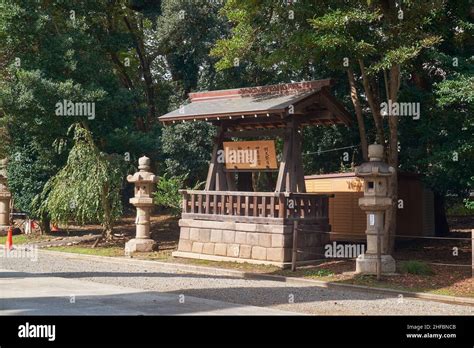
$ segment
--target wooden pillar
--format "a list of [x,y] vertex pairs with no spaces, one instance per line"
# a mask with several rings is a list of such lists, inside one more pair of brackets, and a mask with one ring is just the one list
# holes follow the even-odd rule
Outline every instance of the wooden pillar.
[[302,136],[299,132],[299,124],[293,120],[288,122],[287,127],[285,132],[283,153],[280,165],[276,187],[275,192],[306,192],[306,188],[304,179],[304,175],[302,157]]
[[287,181],[289,189],[286,189],[290,192],[297,192],[297,161],[296,157],[298,156],[298,152],[297,141],[298,135],[297,128],[294,122],[291,129],[292,136],[291,137],[291,144],[290,169],[288,173],[288,177]]
[[285,130],[283,151],[279,169],[276,187],[275,192],[288,192],[290,188],[290,184],[289,182],[290,178],[289,174],[291,167],[291,159],[293,139],[293,133],[292,128],[293,122],[289,122]]
[[297,129],[295,133],[295,139],[294,144],[295,148],[294,157],[296,175],[297,191],[298,192],[306,193],[306,186],[305,184],[304,173],[302,155],[302,142],[303,138],[301,133],[303,129]]
[[225,130],[223,126],[219,126],[214,142],[213,150],[210,164],[206,181],[205,190],[208,191],[216,190],[219,191],[223,191],[228,189],[227,184],[227,178],[226,174],[224,170],[224,163],[219,163],[218,158],[218,152],[224,148],[222,144]]

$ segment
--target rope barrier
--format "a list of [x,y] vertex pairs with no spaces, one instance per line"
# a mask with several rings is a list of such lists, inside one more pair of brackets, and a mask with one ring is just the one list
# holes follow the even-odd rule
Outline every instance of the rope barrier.
[[[402,238],[412,238],[429,239],[450,240],[461,240],[470,241],[471,239],[472,238],[456,237],[439,237],[419,236],[413,236],[407,235],[409,236],[403,235],[396,235],[393,237]],[[359,237],[359,235],[361,239],[365,239],[365,234],[362,235],[347,233],[327,232],[325,231],[317,231],[317,233],[321,233],[335,235],[342,235],[354,237]]]

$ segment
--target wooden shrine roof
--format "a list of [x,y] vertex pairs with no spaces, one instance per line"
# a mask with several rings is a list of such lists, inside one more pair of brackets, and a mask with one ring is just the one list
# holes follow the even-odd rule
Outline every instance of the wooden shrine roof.
[[178,109],[159,117],[159,121],[165,124],[200,120],[220,124],[225,123],[228,128],[240,129],[271,128],[284,128],[291,116],[302,125],[321,124],[350,124],[352,117],[342,104],[330,93],[331,79],[255,87],[192,93],[189,94],[190,103],[185,105]]

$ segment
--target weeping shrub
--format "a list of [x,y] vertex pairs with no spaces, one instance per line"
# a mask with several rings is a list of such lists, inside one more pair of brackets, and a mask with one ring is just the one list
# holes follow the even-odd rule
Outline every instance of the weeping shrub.
[[120,156],[106,154],[100,151],[94,143],[91,133],[81,125],[75,124],[69,129],[68,134],[73,131],[74,144],[69,154],[66,165],[46,183],[41,193],[35,197],[33,204],[38,214],[48,214],[53,222],[59,224],[68,224],[72,222],[81,225],[92,223],[97,223],[102,225],[104,237],[108,238],[112,236],[113,223],[121,216],[122,208],[120,193],[125,172],[125,167]]

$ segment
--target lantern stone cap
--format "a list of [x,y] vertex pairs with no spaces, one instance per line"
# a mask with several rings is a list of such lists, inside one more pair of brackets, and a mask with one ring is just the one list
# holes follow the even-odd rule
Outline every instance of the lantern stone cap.
[[378,144],[372,144],[368,146],[368,156],[371,162],[372,161],[382,161],[383,159],[383,153],[384,149],[382,145]]
[[150,160],[148,157],[144,156],[139,159],[139,167],[138,165],[139,171],[135,173],[132,175],[128,175],[127,177],[127,181],[131,183],[153,183],[157,182],[157,177],[151,172],[149,172],[150,168]]
[[128,201],[132,204],[139,207],[152,206],[154,205],[153,198],[149,197],[133,197]]
[[384,162],[380,161],[375,162],[364,162],[359,166],[355,168],[355,175],[359,177],[366,177],[370,176],[377,177],[387,177],[392,175],[395,173],[395,169]]
[[395,168],[382,161],[383,157],[383,153],[384,149],[382,145],[378,144],[372,144],[368,146],[368,150],[369,162],[365,162],[355,168],[355,175],[359,177],[366,177],[370,176],[375,177],[381,177],[390,176],[395,172]]
[[148,157],[144,156],[140,158],[139,158],[138,162],[139,164],[138,169],[141,171],[149,171],[150,169],[150,160]]
[[385,210],[392,205],[392,201],[391,198],[387,197],[368,196],[364,196],[360,198],[359,199],[359,207],[363,210],[370,210],[374,211],[381,210]]

